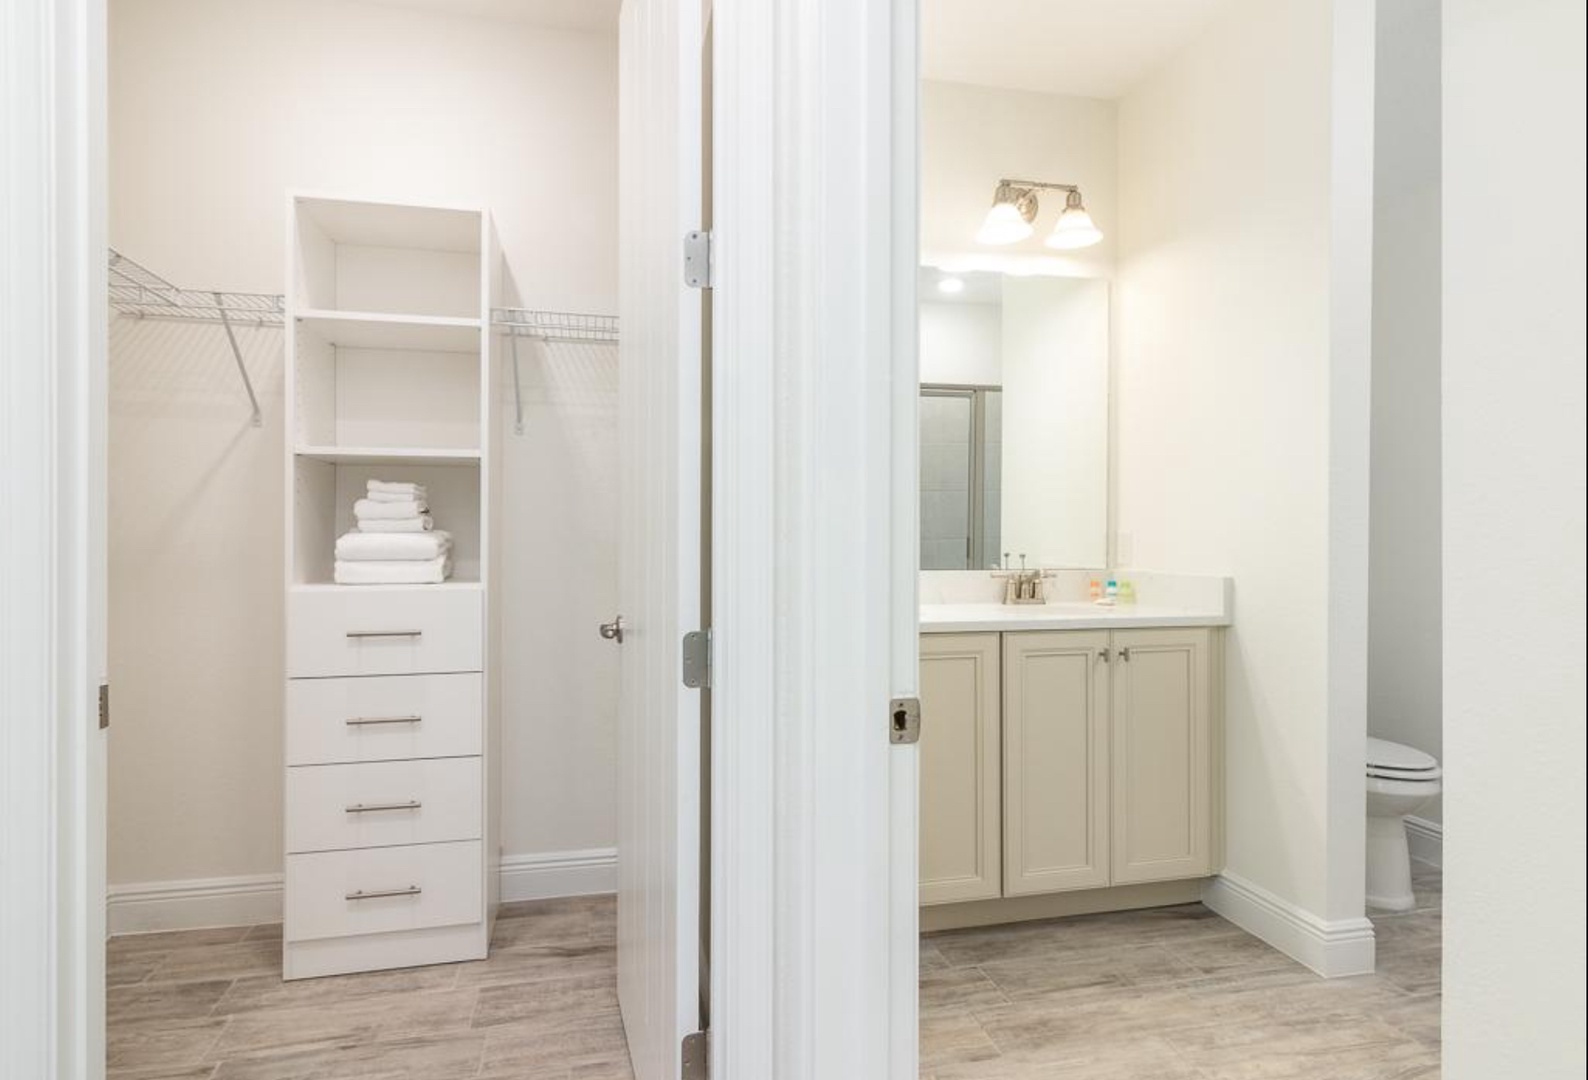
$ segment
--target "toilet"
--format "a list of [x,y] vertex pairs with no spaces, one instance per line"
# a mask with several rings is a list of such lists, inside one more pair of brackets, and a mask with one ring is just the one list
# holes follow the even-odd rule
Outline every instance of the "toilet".
[[1372,737],[1367,738],[1366,775],[1366,902],[1369,907],[1392,911],[1408,911],[1414,906],[1405,818],[1418,810],[1441,792],[1441,770],[1437,759],[1423,751],[1395,742]]

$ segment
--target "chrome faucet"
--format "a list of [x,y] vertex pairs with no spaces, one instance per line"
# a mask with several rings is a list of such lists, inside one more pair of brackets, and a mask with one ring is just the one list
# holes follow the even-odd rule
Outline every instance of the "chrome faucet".
[[994,571],[991,576],[1005,580],[1004,604],[1045,604],[1046,600],[1044,580],[1056,576],[1056,570],[1028,569],[1026,564],[1027,556],[1023,553],[1019,556],[1021,565],[1018,571],[1009,569],[1009,553],[1004,554],[1004,570]]

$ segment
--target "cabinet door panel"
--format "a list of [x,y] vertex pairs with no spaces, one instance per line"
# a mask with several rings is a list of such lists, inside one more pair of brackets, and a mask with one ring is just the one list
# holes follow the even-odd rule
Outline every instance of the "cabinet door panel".
[[1114,883],[1136,883],[1204,876],[1211,872],[1211,758],[1209,634],[1203,630],[1117,631],[1113,639],[1119,659],[1114,670],[1112,753],[1113,763],[1112,871]]
[[924,905],[996,898],[1000,895],[1000,826],[999,635],[991,633],[921,636],[920,685],[923,718],[920,741],[920,903]]
[[1109,884],[1108,843],[1109,808],[1107,636],[1105,632],[1017,632],[1004,635],[1004,741],[1005,895],[1012,896],[1101,887]]

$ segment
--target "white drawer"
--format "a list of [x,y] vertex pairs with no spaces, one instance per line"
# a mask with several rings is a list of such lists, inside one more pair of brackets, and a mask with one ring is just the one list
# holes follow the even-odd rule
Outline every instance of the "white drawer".
[[483,669],[483,594],[476,588],[449,586],[381,587],[318,588],[290,590],[288,602],[287,674],[291,677],[406,674],[478,671]]
[[300,853],[477,839],[481,836],[481,776],[479,757],[292,767],[287,770],[285,795],[287,852]]
[[481,842],[468,842],[293,855],[287,856],[285,875],[285,935],[288,942],[476,923],[483,920]]
[[286,695],[286,762],[290,766],[481,754],[483,715],[483,677],[478,673],[458,674],[304,679],[288,680]]

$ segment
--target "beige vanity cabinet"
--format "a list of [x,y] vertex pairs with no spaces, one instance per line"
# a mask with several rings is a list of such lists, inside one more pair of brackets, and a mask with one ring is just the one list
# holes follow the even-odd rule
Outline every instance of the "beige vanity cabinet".
[[1216,872],[1218,857],[1217,693],[1213,678],[1215,631],[1195,629],[1079,630],[928,634],[921,638],[921,904],[1020,897],[1200,878]]
[[1133,884],[1203,876],[1211,873],[1213,782],[1210,658],[1209,630],[1124,630],[1113,634],[1111,722],[1112,849],[1110,862],[1112,884]]
[[958,635],[923,635],[920,652],[920,695],[924,714],[932,718],[920,737],[920,903],[933,904],[998,898],[1001,894],[999,634],[978,633]]
[[1109,882],[1109,673],[1106,656],[1110,641],[1107,631],[1014,632],[1003,636],[1004,895],[1012,896],[1108,886]]

